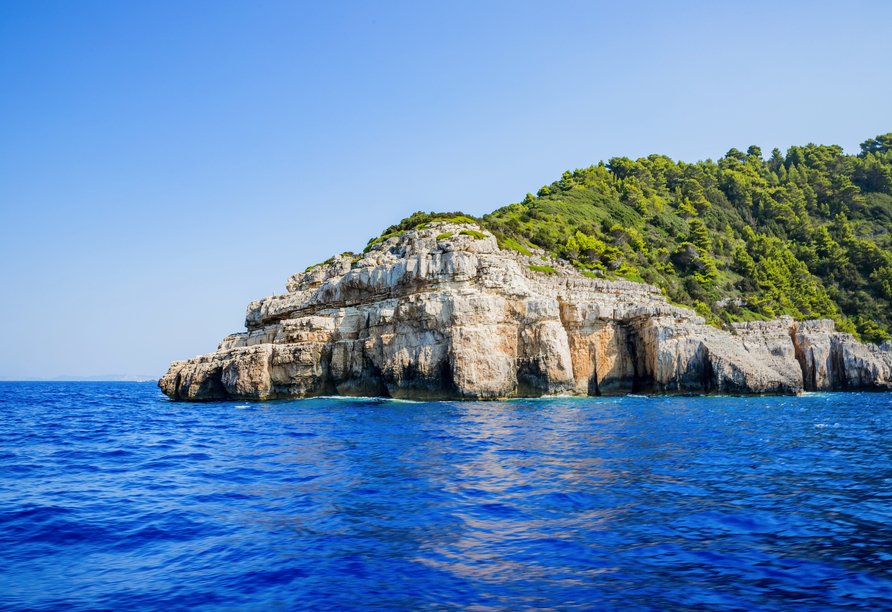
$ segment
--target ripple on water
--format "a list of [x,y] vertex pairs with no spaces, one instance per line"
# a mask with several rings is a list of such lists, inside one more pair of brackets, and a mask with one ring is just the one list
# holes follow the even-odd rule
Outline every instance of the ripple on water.
[[812,394],[796,398],[655,397],[555,398],[510,402],[434,403],[343,397],[271,402],[179,404],[167,401],[153,385],[134,383],[0,383],[0,608],[7,610],[203,610],[264,609],[375,610],[411,609],[484,610],[873,610],[892,609],[892,430],[889,394]]

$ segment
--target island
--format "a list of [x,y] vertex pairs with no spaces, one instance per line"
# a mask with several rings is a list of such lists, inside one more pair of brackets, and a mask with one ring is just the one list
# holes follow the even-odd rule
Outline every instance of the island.
[[863,142],[859,155],[845,155],[839,146],[791,147],[784,157],[776,148],[766,161],[758,147],[730,151],[720,160],[688,164],[657,155],[632,161],[624,157],[569,172],[534,195],[478,218],[460,213],[416,213],[370,240],[363,253],[344,252],[287,279],[287,292],[250,303],[244,332],[227,336],[213,353],[173,363],[158,385],[171,400],[276,399],[321,396],[377,396],[421,400],[474,400],[540,396],[674,393],[797,394],[805,391],[892,390],[892,343],[889,336],[892,293],[892,133]]

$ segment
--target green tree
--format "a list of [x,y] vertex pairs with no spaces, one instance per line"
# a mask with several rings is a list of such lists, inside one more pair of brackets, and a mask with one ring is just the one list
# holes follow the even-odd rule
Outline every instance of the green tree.
[[844,250],[831,236],[826,226],[821,226],[815,231],[813,242],[816,253],[822,258],[823,262],[822,269],[825,271],[837,271],[841,269],[849,262]]
[[725,154],[724,159],[727,159],[741,161],[745,160],[746,156],[738,150],[736,148],[732,148]]
[[883,266],[874,271],[870,276],[878,291],[886,300],[892,301],[892,266]]
[[849,211],[860,212],[865,206],[865,201],[861,193],[860,188],[853,184],[850,177],[844,174],[840,174],[833,177],[830,182],[830,190],[829,188],[831,203],[835,210],[845,213]]
[[835,216],[833,225],[835,237],[839,244],[848,249],[855,244],[855,239],[853,230],[845,214],[844,213],[840,213]]
[[606,167],[618,178],[622,180],[633,174],[636,164],[635,162],[625,157],[616,157],[610,159]]
[[697,214],[704,214],[712,206],[706,198],[701,184],[696,179],[685,179],[682,193],[689,203],[696,210]]
[[886,153],[892,151],[892,133],[886,133],[888,134],[878,136],[874,139],[869,139],[860,145],[863,154],[870,153]]
[[699,219],[692,219],[688,221],[690,229],[691,242],[704,252],[708,252],[712,250],[712,245],[707,228],[703,222]]
[[779,149],[777,148],[773,148],[771,158],[769,159],[768,164],[769,169],[777,173],[780,173],[781,168],[784,168],[784,159]]
[[578,231],[575,235],[568,240],[567,246],[567,250],[577,253],[580,258],[590,262],[596,261],[599,257],[607,248],[604,242],[598,239],[594,236],[590,236]]

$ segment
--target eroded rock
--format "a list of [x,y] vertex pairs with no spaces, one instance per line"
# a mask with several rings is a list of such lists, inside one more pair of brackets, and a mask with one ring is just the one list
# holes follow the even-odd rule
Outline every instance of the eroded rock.
[[[287,293],[256,300],[247,307],[246,332],[226,336],[215,353],[173,363],[158,385],[171,399],[191,401],[228,398],[267,399],[331,394],[432,399],[488,399],[551,394],[674,393],[798,393],[804,389],[885,388],[892,386],[892,349],[861,344],[833,330],[832,322],[795,322],[788,318],[773,322],[740,324],[730,333],[707,325],[694,312],[668,304],[657,288],[644,284],[588,278],[539,252],[530,257],[499,249],[493,236],[475,225],[438,222],[377,244],[361,257],[345,254],[288,279]],[[558,274],[531,271],[530,265],[551,265]],[[461,231],[481,232],[481,239]]]

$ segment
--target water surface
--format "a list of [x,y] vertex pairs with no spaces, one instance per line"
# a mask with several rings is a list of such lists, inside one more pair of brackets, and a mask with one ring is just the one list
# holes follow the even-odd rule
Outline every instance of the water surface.
[[0,383],[0,610],[698,610],[892,610],[892,394],[810,394],[797,398],[633,397],[530,400],[512,402],[428,403],[328,398],[272,402],[172,403],[150,383]]

